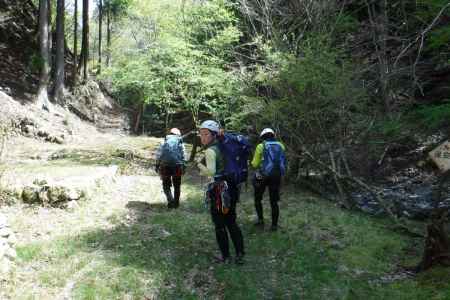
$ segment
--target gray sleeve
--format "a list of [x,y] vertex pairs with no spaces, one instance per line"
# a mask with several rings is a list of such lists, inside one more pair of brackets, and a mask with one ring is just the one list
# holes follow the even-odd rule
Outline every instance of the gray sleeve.
[[161,143],[156,150],[155,155],[155,160],[159,161],[161,156],[163,143]]
[[187,157],[186,148],[184,142],[181,143],[182,150],[182,154],[183,162],[186,162],[187,161]]

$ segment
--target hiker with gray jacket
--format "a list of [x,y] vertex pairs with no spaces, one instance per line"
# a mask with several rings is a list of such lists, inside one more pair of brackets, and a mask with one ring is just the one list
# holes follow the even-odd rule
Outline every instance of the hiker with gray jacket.
[[[156,164],[155,169],[159,174],[162,181],[163,189],[165,195],[167,199],[168,207],[170,209],[179,207],[181,188],[181,178],[184,173],[186,161],[185,147],[182,139],[180,130],[177,128],[172,128],[169,133],[165,138],[164,142],[160,145],[156,153]],[[172,185],[173,187],[173,194],[172,191]]]

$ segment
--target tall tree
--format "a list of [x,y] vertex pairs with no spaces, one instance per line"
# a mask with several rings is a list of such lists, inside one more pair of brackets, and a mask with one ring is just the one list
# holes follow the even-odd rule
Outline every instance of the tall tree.
[[369,2],[366,0],[369,18],[370,23],[371,21],[373,43],[376,50],[375,52],[378,62],[378,78],[380,89],[380,94],[383,105],[386,112],[390,112],[391,108],[389,92],[389,78],[390,68],[387,47],[388,29],[389,25],[387,0],[383,0],[376,2]]
[[102,0],[98,0],[98,4],[99,22],[99,30],[98,35],[99,40],[98,49],[98,67],[97,71],[99,75],[101,73],[102,55],[102,29],[103,9],[103,5]]
[[109,68],[110,64],[110,60],[111,52],[110,54],[111,34],[111,12],[109,0],[108,0],[107,4],[108,4],[106,12],[107,14],[107,47],[106,60],[106,64]]
[[37,104],[42,106],[42,108],[49,110],[50,108],[50,104],[48,98],[48,94],[47,90],[49,82],[49,70],[50,72],[49,63],[49,43],[48,16],[49,8],[47,0],[39,0],[39,38],[41,61],[41,71],[39,85],[38,95],[37,100]]
[[82,16],[83,22],[82,20],[83,25],[82,34],[81,58],[80,64],[81,62],[83,66],[83,78],[86,82],[87,78],[88,67],[89,45],[89,0],[83,0],[83,11]]
[[64,95],[65,63],[65,32],[64,28],[65,16],[65,0],[57,0],[57,6],[56,29],[56,69],[55,84],[54,93],[56,100],[60,103],[62,103]]
[[73,48],[74,59],[73,76],[73,85],[75,88],[77,81],[78,74],[77,63],[77,57],[78,37],[78,0],[75,0],[74,5],[74,30],[73,35],[74,33]]
[[106,54],[106,65],[110,67],[111,57],[111,44],[112,18],[114,20],[125,13],[127,9],[130,4],[130,0],[104,0],[103,6],[106,11],[107,25],[106,23],[107,31],[107,35],[106,39],[107,44],[106,49],[107,47]]
[[52,18],[52,4],[51,0],[47,0],[48,16],[48,24],[47,29],[48,27],[48,35],[49,55],[49,64],[50,68],[49,72],[51,73],[51,69],[53,65],[52,49],[53,45]]

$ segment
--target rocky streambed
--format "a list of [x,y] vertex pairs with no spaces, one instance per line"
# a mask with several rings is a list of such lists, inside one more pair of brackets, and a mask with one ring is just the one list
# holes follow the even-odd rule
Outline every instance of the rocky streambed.
[[[436,174],[425,172],[416,167],[409,167],[388,178],[388,180],[376,186],[379,195],[397,216],[421,220],[429,218],[433,210],[436,206],[450,210],[450,188],[444,185],[442,197],[441,201],[435,202],[435,190],[436,192],[439,179]],[[385,210],[374,195],[368,192],[353,192],[352,197],[356,204],[362,211],[375,215],[385,214]]]

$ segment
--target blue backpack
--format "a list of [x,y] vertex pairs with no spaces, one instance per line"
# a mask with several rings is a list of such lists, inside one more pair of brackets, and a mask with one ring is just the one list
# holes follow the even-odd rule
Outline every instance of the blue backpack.
[[262,176],[283,176],[286,171],[286,159],[284,151],[280,143],[276,141],[266,141],[262,144],[264,145],[263,156],[263,160],[261,170]]
[[224,166],[224,175],[228,178],[234,181],[235,185],[246,181],[248,174],[248,160],[250,156],[252,147],[247,138],[242,135],[238,134],[230,133],[226,133],[219,139],[219,148],[224,158],[225,165]]
[[162,146],[161,151],[160,161],[164,164],[174,166],[179,164],[183,164],[183,152],[182,141],[181,137],[174,135],[170,135],[166,137],[166,138]]

